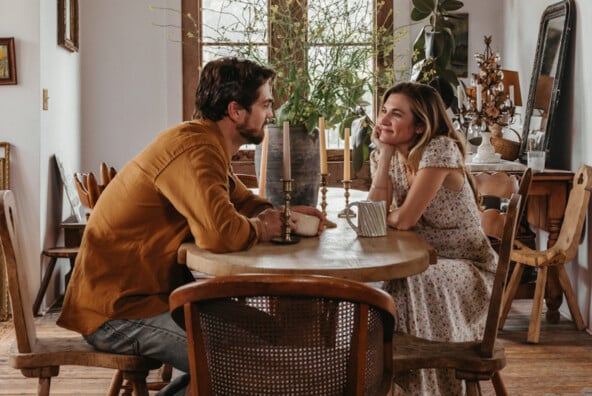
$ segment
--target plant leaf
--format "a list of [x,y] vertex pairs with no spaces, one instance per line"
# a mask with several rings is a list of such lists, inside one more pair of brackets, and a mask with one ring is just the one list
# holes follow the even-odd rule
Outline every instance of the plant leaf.
[[454,0],[448,0],[441,3],[441,7],[445,10],[448,11],[454,11],[459,9],[463,7],[464,3],[460,1]]
[[416,21],[420,21],[426,18],[430,15],[430,12],[425,12],[420,10],[416,8],[414,8],[411,13],[411,20]]
[[427,13],[429,15],[434,9],[435,5],[434,0],[414,0],[412,1],[414,8],[423,13]]

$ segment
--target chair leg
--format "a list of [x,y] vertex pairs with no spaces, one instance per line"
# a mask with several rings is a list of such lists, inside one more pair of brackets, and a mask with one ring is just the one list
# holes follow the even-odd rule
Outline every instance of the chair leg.
[[57,261],[57,257],[51,257],[48,266],[44,275],[38,292],[33,305],[33,315],[38,316],[40,306],[45,294],[55,267]]
[[40,396],[49,396],[50,387],[51,383],[51,377],[39,377],[37,391],[37,395]]
[[500,372],[499,371],[494,373],[493,374],[491,379],[496,395],[497,396],[507,396],[508,394],[505,385],[502,380]]
[[114,374],[108,391],[107,396],[115,396],[119,395],[123,382],[123,376],[121,371],[120,370],[116,370],[115,374]]
[[133,388],[133,392],[135,396],[149,396],[148,387],[147,388],[146,378],[148,374],[148,371],[138,371],[136,372],[122,372],[123,378],[131,383]]
[[513,301],[519,287],[524,267],[521,263],[516,263],[514,267],[513,271],[503,296],[501,310],[500,318],[498,326],[499,330],[503,328]]
[[583,330],[585,326],[577,301],[577,299],[573,290],[567,273],[563,264],[556,267],[560,284],[565,294],[567,303],[573,320],[574,320],[575,327],[579,330]]
[[528,330],[527,341],[529,343],[538,343],[539,341],[540,331],[542,312],[544,301],[545,289],[547,280],[548,266],[538,267],[538,270],[536,284],[533,301],[531,317]]
[[170,382],[172,377],[172,371],[173,367],[171,365],[167,364],[163,364],[160,370],[161,378],[163,382]]
[[466,395],[469,396],[481,396],[481,390],[478,379],[477,381],[465,381],[466,385]]

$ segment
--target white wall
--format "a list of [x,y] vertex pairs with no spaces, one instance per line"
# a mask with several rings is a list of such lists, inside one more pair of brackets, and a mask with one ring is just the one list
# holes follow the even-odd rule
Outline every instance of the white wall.
[[[42,105],[38,102],[38,110],[40,114],[40,126],[37,137],[40,145],[39,159],[40,181],[39,209],[40,215],[40,229],[43,248],[55,246],[63,241],[59,240],[58,224],[72,213],[71,207],[63,191],[61,179],[52,156],[59,156],[66,169],[73,170],[79,168],[80,134],[80,55],[76,52],[71,52],[57,45],[57,8],[54,2],[41,1],[40,6],[40,85],[38,89],[38,98],[42,99],[42,89],[48,89],[48,110],[42,110]],[[53,302],[63,288],[63,284],[52,282],[46,294],[48,303]],[[69,269],[68,260],[59,260],[53,279],[62,279],[61,274]],[[48,259],[44,257],[42,265],[47,265]],[[40,268],[38,262],[35,267]],[[40,271],[37,278],[41,275]]]
[[18,85],[0,85],[0,140],[11,143],[11,188],[14,192],[18,203],[18,215],[20,222],[19,236],[27,248],[22,250],[25,256],[28,278],[31,279],[31,293],[37,290],[39,283],[40,221],[40,191],[41,187],[40,166],[40,147],[39,134],[41,122],[40,117],[40,17],[40,6],[38,2],[24,1],[0,0],[0,37],[15,37],[16,62]]
[[169,24],[180,27],[180,13],[155,9],[151,11],[150,6],[167,7],[180,10],[180,0],[113,0],[91,1],[81,1],[81,111],[82,123],[81,170],[97,172],[102,161],[119,169],[147,145],[163,129],[182,120],[182,88],[180,29],[159,27],[154,24]]

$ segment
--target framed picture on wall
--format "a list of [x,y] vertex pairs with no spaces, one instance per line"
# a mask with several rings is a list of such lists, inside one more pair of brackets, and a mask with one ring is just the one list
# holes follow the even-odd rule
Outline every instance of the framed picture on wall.
[[452,31],[455,41],[454,53],[451,60],[451,66],[457,77],[468,77],[468,13],[454,13],[449,15],[449,21],[452,25]]
[[57,0],[57,18],[58,16],[57,27],[58,36],[57,40],[59,45],[72,52],[78,51],[79,47],[79,39],[78,4],[78,0]]
[[17,80],[16,63],[15,52],[14,37],[8,38],[0,38],[0,85],[12,85],[17,84]]

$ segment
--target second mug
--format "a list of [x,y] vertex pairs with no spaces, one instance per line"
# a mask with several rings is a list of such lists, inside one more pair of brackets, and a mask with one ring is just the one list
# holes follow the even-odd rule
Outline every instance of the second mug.
[[386,206],[385,201],[366,201],[351,202],[347,207],[349,209],[355,205],[358,209],[358,225],[353,224],[349,217],[345,218],[352,228],[359,236],[368,237],[372,237],[385,236],[387,232],[386,219]]

